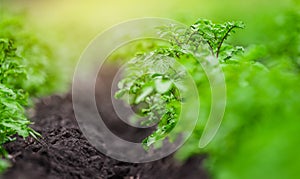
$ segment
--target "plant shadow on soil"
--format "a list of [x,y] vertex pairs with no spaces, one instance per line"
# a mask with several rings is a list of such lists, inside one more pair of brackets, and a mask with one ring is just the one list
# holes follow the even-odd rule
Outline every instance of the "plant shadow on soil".
[[[200,166],[205,156],[196,156],[189,159],[184,163],[180,164],[171,155],[162,159],[152,162],[138,164],[122,162],[111,158],[104,155],[92,146],[83,135],[78,126],[74,114],[71,93],[61,96],[55,95],[40,99],[35,106],[35,113],[31,119],[35,123],[31,126],[44,137],[38,141],[30,137],[25,140],[17,137],[16,141],[4,145],[11,157],[12,167],[5,172],[0,178],[7,179],[17,179],[54,178],[104,178],[117,179],[121,178],[130,179],[172,179],[187,178],[192,179],[209,178],[207,172]],[[105,67],[101,72],[101,90],[96,90],[96,96],[98,108],[100,113],[108,127],[115,133],[125,139],[140,141],[154,129],[137,129],[120,122],[113,109],[110,98],[110,87],[117,69],[113,67]]]

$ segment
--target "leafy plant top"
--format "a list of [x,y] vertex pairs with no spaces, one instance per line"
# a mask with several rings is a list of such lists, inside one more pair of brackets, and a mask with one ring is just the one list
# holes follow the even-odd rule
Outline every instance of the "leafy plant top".
[[168,136],[170,140],[175,137],[167,135],[176,125],[180,114],[181,106],[184,101],[181,97],[178,87],[174,84],[187,76],[186,71],[176,65],[176,61],[182,63],[192,75],[196,84],[200,81],[195,74],[199,72],[201,68],[199,60],[208,56],[213,56],[224,63],[234,55],[242,51],[244,48],[225,44],[225,42],[231,34],[235,32],[235,29],[244,28],[243,22],[227,22],[223,24],[215,24],[208,20],[201,19],[189,27],[180,27],[172,24],[164,27],[159,27],[159,35],[164,38],[169,40],[169,47],[158,47],[154,50],[150,52],[139,54],[129,62],[123,78],[118,85],[119,89],[114,96],[118,99],[122,99],[134,107],[138,106],[138,117],[134,115],[135,121],[140,121],[142,125],[152,125],[157,123],[155,131],[149,136],[143,140],[144,149],[148,149],[153,143],[157,147],[162,146],[162,140]]
[[[27,79],[27,75],[25,69],[20,65],[20,61],[24,59],[16,54],[16,49],[14,46],[12,41],[7,39],[0,39],[0,120],[0,156],[6,158],[7,154],[3,147],[4,143],[14,140],[14,135],[17,134],[20,136],[25,137],[31,135],[35,137],[39,134],[27,126],[31,123],[26,117],[25,114],[24,106],[27,106],[28,100],[28,95],[25,91],[20,88],[23,81]],[[1,160],[0,171],[1,171],[7,166],[6,162]]]

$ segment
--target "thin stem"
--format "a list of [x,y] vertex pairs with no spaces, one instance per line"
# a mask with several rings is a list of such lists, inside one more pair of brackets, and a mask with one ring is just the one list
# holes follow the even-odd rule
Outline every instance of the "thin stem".
[[210,48],[210,50],[213,56],[214,56],[214,53],[213,48],[210,42],[208,41],[206,41]]
[[186,39],[186,44],[188,44],[188,43],[192,37],[194,35],[199,31],[195,31],[192,33],[191,34],[187,40]]
[[224,41],[227,37],[232,29],[237,27],[238,26],[233,26],[230,28],[229,29],[223,37],[220,42],[217,49],[216,54],[216,58],[218,58],[221,47]]
[[[209,45],[210,49],[212,55],[214,56],[214,52],[212,44],[208,41],[210,40],[208,40],[205,42]],[[205,34],[202,30],[198,29],[198,31],[202,32],[202,34]]]

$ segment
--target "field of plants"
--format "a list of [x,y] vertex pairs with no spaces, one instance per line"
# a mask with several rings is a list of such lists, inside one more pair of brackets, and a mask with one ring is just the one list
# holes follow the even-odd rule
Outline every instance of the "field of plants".
[[[299,116],[300,102],[300,4],[298,0],[256,0],[245,2],[230,0],[223,2],[215,0],[207,1],[188,0],[183,2],[178,0],[162,2],[157,0],[146,2],[135,0],[131,2],[96,0],[86,1],[16,1],[1,1],[0,8],[0,178],[109,178],[113,179],[174,178],[251,179],[255,178],[290,179],[298,178],[300,165],[300,120]],[[151,153],[175,145],[187,136],[187,141],[173,153],[155,161],[143,163],[135,163],[119,160],[108,155],[111,151],[101,152],[86,135],[74,107],[74,95],[72,91],[73,75],[76,70],[76,65],[82,54],[94,37],[114,25],[132,18],[157,17],[173,19],[185,25],[165,24],[154,29],[166,41],[142,40],[133,42],[115,50],[100,69],[95,80],[94,99],[99,114],[109,130],[124,140],[139,143],[145,153]],[[115,110],[114,101],[130,107],[135,114],[126,116],[124,122]],[[224,112],[215,116],[221,118],[220,125],[209,120],[215,104],[216,109],[224,104]],[[223,74],[225,87],[215,93],[212,83],[219,80],[219,74]],[[199,108],[199,116],[185,117],[185,110]],[[80,89],[84,90],[91,79],[84,79]],[[188,77],[192,80],[194,88],[184,84]],[[207,128],[217,128],[215,137]],[[90,108],[86,103],[82,102],[83,107]],[[121,69],[122,75],[116,78]],[[86,97],[84,91],[80,96]],[[102,49],[97,49],[100,55]],[[104,147],[109,145],[103,142]],[[206,139],[212,136],[212,140]]]

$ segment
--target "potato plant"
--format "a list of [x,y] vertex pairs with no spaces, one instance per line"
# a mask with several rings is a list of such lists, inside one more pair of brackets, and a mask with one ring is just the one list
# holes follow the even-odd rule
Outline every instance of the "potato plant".
[[[19,62],[24,59],[16,54],[16,49],[14,46],[12,41],[7,39],[0,39],[0,99],[0,119],[0,157],[7,157],[7,152],[3,149],[2,145],[7,142],[14,140],[14,135],[17,134],[22,137],[26,137],[30,135],[35,137],[39,135],[35,131],[28,127],[30,121],[26,118],[25,113],[24,107],[28,105],[28,94],[21,88],[22,86],[21,84],[26,80],[27,76],[26,72],[24,68]],[[7,163],[5,161],[1,161],[0,170],[1,171],[6,167]]]
[[47,94],[62,89],[63,78],[59,74],[58,61],[50,59],[55,57],[55,53],[50,50],[50,47],[43,42],[32,31],[28,30],[28,26],[25,24],[26,20],[23,16],[12,14],[6,11],[1,12],[0,27],[0,102],[0,172],[1,172],[10,165],[6,159],[8,156],[7,152],[3,149],[3,144],[14,140],[17,135],[24,138],[30,135],[36,138],[40,135],[28,126],[32,124],[26,116],[26,108],[31,107],[32,103],[31,98]]
[[[241,53],[243,48],[225,44],[225,41],[233,31],[228,31],[245,27],[242,23],[238,22],[219,25],[203,19],[186,29],[182,29],[172,26],[167,26],[160,28],[162,35],[170,39],[170,47],[159,47],[153,51],[137,56],[134,60],[121,83],[129,85],[120,85],[120,93],[125,95],[127,100],[128,94],[133,99],[139,97],[143,89],[143,81],[152,82],[147,84],[155,89],[155,82],[157,74],[153,76],[149,75],[147,79],[139,78],[139,73],[130,73],[137,63],[137,69],[142,70],[141,65],[148,61],[165,64],[171,66],[169,62],[159,62],[162,56],[172,57],[187,67],[188,71],[193,77],[198,88],[202,107],[198,122],[190,138],[176,153],[177,159],[184,160],[192,156],[205,153],[208,157],[205,162],[205,167],[213,178],[229,179],[236,178],[293,178],[298,175],[300,142],[298,135],[300,129],[298,113],[300,97],[299,92],[299,41],[299,26],[298,22],[300,18],[299,13],[291,11],[281,15],[283,19],[279,25],[273,27],[276,34],[272,40],[258,45],[253,44],[245,49],[245,53]],[[210,92],[208,81],[196,57],[202,56],[214,56],[218,59],[226,78],[227,98],[226,111],[220,128],[214,140],[204,149],[199,148],[198,144],[206,122],[200,122],[208,117],[210,109]],[[164,118],[155,119],[158,123],[156,131],[144,140],[144,145],[147,149],[163,138],[168,137],[167,133],[176,123],[177,119],[175,115],[170,115],[163,110],[155,108],[162,111]],[[179,105],[169,108],[178,110],[182,101],[170,86],[165,92],[158,96],[174,96]],[[142,96],[146,102],[148,97],[157,95],[157,91],[153,90]],[[137,78],[138,89],[133,91],[131,85]],[[148,103],[147,108],[160,103]],[[157,68],[157,64],[144,67]],[[129,103],[134,106],[139,103]],[[171,121],[169,126],[167,118]],[[168,77],[163,78],[168,82]],[[163,104],[168,103],[163,100]],[[151,120],[151,115],[147,115]]]
[[[58,45],[53,43],[45,36],[41,37],[27,22],[26,15],[22,14],[15,14],[5,10],[1,13],[0,26],[0,37],[6,39],[13,41],[16,51],[18,55],[23,57],[23,60],[20,60],[20,64],[26,69],[27,80],[19,81],[22,88],[28,92],[31,96],[35,96],[37,97],[53,93],[55,91],[61,91],[65,90],[66,86],[65,84],[66,80],[63,72],[67,71],[61,67],[59,62],[63,62],[60,58],[61,56]],[[52,50],[56,48],[56,51]]]
[[[247,49],[245,54],[238,59],[240,65],[231,65],[223,68],[226,77],[227,91],[227,109],[219,133],[211,144],[205,151],[209,153],[209,158],[206,163],[206,167],[210,170],[214,178],[230,179],[233,178],[271,178],[277,179],[284,178],[295,178],[298,174],[298,169],[300,166],[299,158],[300,142],[298,135],[300,128],[299,114],[300,102],[299,87],[300,78],[299,74],[300,46],[300,28],[299,23],[294,23],[300,21],[300,15],[299,11],[289,10],[280,14],[281,21],[276,20],[272,29],[272,33],[269,41]],[[192,150],[200,152],[197,148],[189,149],[194,144],[188,143],[189,147],[183,148],[179,155],[191,155]],[[258,63],[263,63],[265,67],[261,67]]]
[[[117,98],[121,98],[126,101],[131,105],[136,106],[143,106],[138,109],[139,115],[148,119],[142,121],[141,125],[151,125],[158,123],[154,132],[143,141],[143,145],[147,150],[152,144],[161,145],[161,140],[167,137],[169,133],[177,123],[180,111],[180,107],[182,102],[178,88],[174,85],[174,81],[178,81],[185,77],[185,71],[175,68],[175,64],[173,60],[176,59],[186,66],[187,70],[191,73],[196,83],[202,83],[196,74],[202,73],[201,70],[200,60],[207,56],[214,56],[216,60],[226,63],[233,56],[243,51],[243,48],[238,46],[236,47],[225,43],[226,39],[238,28],[244,28],[243,22],[227,22],[223,24],[215,24],[208,20],[200,19],[194,24],[186,28],[179,27],[172,25],[160,27],[160,35],[169,40],[170,47],[160,47],[150,52],[140,54],[130,61],[125,76],[118,84],[119,89],[114,96]],[[170,136],[168,138],[174,138]]]

